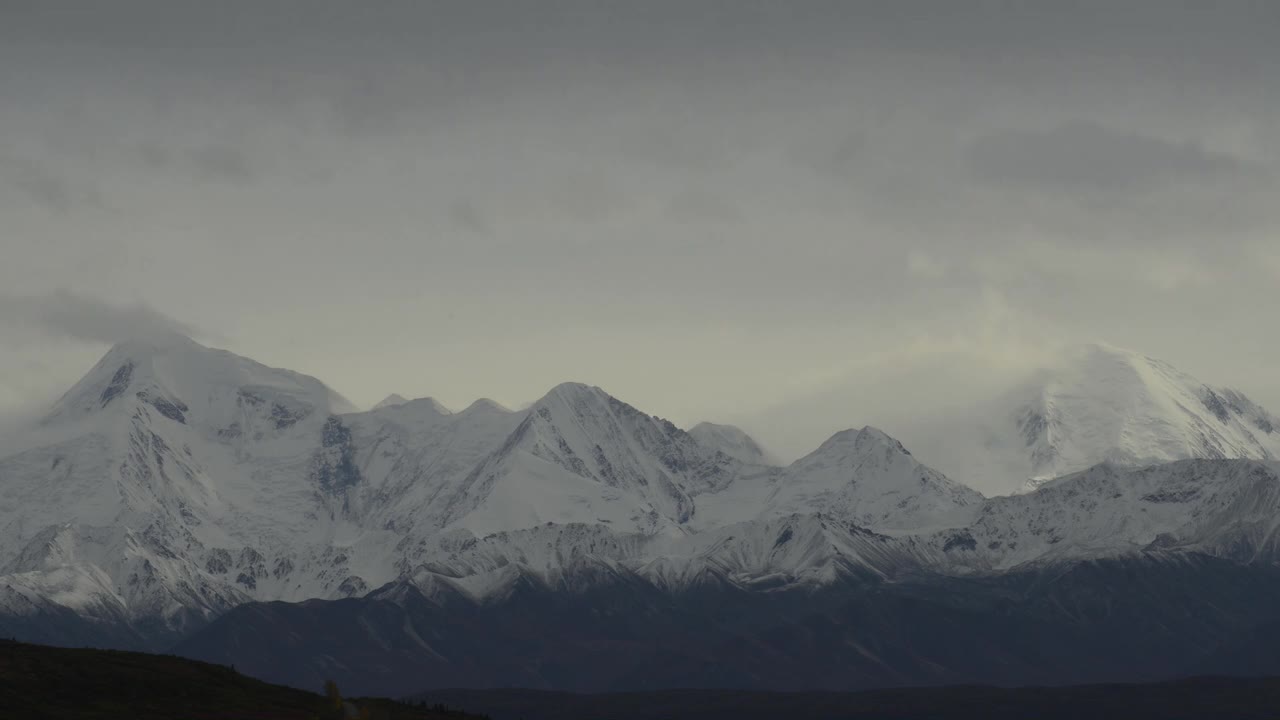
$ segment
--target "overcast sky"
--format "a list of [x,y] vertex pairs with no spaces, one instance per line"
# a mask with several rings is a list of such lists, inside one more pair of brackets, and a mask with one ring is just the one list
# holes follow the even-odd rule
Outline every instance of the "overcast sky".
[[324,380],[362,406],[393,392],[464,406],[481,395],[518,407],[564,379],[595,383],[635,405],[687,425],[704,418],[743,423],[784,457],[804,451],[840,427],[894,424],[970,400],[1077,342],[1101,340],[1163,358],[1208,382],[1235,386],[1280,412],[1280,2],[760,2],[756,0],[360,2],[0,1],[0,415],[40,406],[75,381],[115,339],[159,326]]

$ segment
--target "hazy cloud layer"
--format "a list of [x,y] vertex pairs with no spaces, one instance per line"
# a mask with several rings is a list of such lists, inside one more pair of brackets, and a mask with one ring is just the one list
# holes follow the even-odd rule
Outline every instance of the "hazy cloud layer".
[[142,338],[175,333],[196,337],[201,334],[195,327],[170,317],[142,302],[125,305],[115,305],[66,290],[57,290],[49,293],[37,295],[14,295],[0,294],[0,326],[34,328],[56,337],[72,339],[91,343],[110,344],[133,338]]
[[124,333],[204,328],[232,350],[320,376],[359,403],[390,394],[433,395],[456,407],[484,395],[516,407],[566,378],[596,383],[644,408],[679,421],[745,421],[783,455],[800,453],[840,427],[880,423],[973,399],[1072,343],[1100,339],[1162,357],[1211,382],[1235,385],[1280,410],[1279,341],[1268,320],[1280,309],[1280,209],[1275,202],[1280,164],[1280,4],[1252,2],[876,2],[721,0],[643,2],[474,0],[356,4],[336,0],[0,2],[0,211],[3,215],[0,311],[9,317],[0,354],[0,405],[32,404],[73,381],[105,344]]
[[997,132],[979,138],[970,149],[970,160],[978,176],[999,185],[1018,188],[1041,188],[1047,191],[1081,191],[1093,193],[1134,192],[1174,183],[1210,183],[1265,180],[1259,168],[1225,152],[1210,151],[1192,141],[1174,142],[1132,131],[1122,132],[1091,123],[1073,123],[1042,131],[1017,130]]

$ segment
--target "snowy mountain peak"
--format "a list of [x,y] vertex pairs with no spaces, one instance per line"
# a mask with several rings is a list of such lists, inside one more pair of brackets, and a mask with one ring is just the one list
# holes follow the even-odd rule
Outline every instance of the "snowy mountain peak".
[[866,449],[877,447],[887,447],[891,450],[908,456],[912,454],[897,440],[878,428],[871,426],[865,426],[854,436],[854,443],[855,447]]
[[740,428],[730,425],[701,422],[690,429],[687,433],[704,446],[719,451],[730,457],[745,463],[759,465],[768,465],[775,464],[774,459],[753,438]]
[[499,449],[469,479],[466,502],[460,504],[456,525],[480,533],[547,522],[607,523],[614,528],[647,533],[660,532],[689,522],[694,514],[693,494],[729,479],[722,462],[729,460],[702,446],[670,422],[646,414],[596,387],[566,382],[555,387],[523,413],[524,420]]
[[534,408],[557,402],[571,405],[583,402],[598,402],[610,397],[605,391],[598,387],[576,382],[563,382],[553,387],[539,400],[534,403]]
[[183,355],[197,352],[202,347],[184,336],[166,334],[128,340],[114,345],[89,372],[58,400],[43,423],[49,424],[61,419],[75,419],[87,413],[106,408],[119,398],[126,397],[131,389],[136,392],[155,382],[154,367],[156,358],[171,355]]
[[489,398],[479,398],[473,402],[459,414],[470,415],[480,413],[491,413],[510,414],[514,411]]
[[409,400],[400,394],[392,393],[376,404],[371,408],[374,410],[400,405],[406,404]]
[[821,455],[846,454],[850,452],[861,454],[883,450],[889,453],[895,453],[910,456],[911,454],[901,443],[880,429],[870,426],[866,426],[860,429],[848,429],[836,433],[822,443],[817,450],[805,457],[810,458]]
[[215,430],[226,430],[248,407],[255,413],[267,415],[279,429],[290,426],[305,415],[355,411],[352,405],[317,379],[288,370],[272,368],[223,350],[209,348],[183,336],[171,333],[118,343],[78,382],[58,400],[43,422],[45,426],[85,418],[103,410],[118,409],[129,413],[138,403],[169,419],[186,425],[192,421]]
[[[692,446],[697,444],[687,434],[665,419],[648,415],[611,395],[599,387],[571,382],[566,382],[556,386],[540,399],[532,404],[528,411],[530,415],[542,421],[564,428],[576,426],[581,430],[593,435],[599,431],[609,432],[608,426],[624,426],[616,430],[633,436],[636,432],[678,439],[682,444]],[[604,423],[598,426],[593,423]]]
[[1032,485],[1104,461],[1133,465],[1189,458],[1239,458],[1270,459],[1280,450],[1280,439],[1274,433],[1270,416],[1238,392],[1212,388],[1164,362],[1136,353],[1101,344],[1091,344],[1069,355],[1061,367],[1044,372],[1031,387],[1030,397],[1014,410],[1012,418],[1030,456]]
[[827,512],[850,518],[864,527],[896,529],[957,525],[966,522],[982,501],[981,494],[920,463],[895,439],[878,429],[869,426],[858,430],[846,430],[835,434],[813,452],[788,466],[772,501],[774,513]]
[[402,414],[423,414],[443,416],[453,414],[451,410],[434,398],[427,397],[388,403],[386,399],[373,408],[372,412],[391,411]]
[[1017,386],[963,412],[920,423],[910,435],[917,454],[929,464],[993,494],[1026,491],[1047,480],[1108,462],[1127,467],[1194,458],[1270,459],[1280,456],[1280,421],[1237,391],[1209,386],[1161,360],[1102,343],[1093,343],[1063,353],[1058,363],[1035,372]]

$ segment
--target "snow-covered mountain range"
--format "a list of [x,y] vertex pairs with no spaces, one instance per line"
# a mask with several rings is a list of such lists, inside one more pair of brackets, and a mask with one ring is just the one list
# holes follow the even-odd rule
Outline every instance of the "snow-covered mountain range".
[[262,365],[177,335],[119,344],[0,457],[0,615],[59,623],[70,617],[156,645],[181,637],[237,605],[254,601],[359,598],[391,583],[407,583],[428,597],[495,598],[530,580],[571,589],[620,572],[668,593],[712,583],[750,590],[823,585],[851,578],[891,579],[923,573],[971,577],[1089,559],[1185,550],[1246,562],[1280,560],[1276,518],[1280,518],[1280,422],[1237,392],[1210,388],[1160,362],[1107,348],[1091,348],[1066,369],[1018,391],[986,447],[1024,457],[1036,487],[1021,495],[987,498],[923,464],[897,441],[875,428],[843,430],[798,461],[782,467],[738,428],[704,423],[687,432],[588,385],[563,383],[520,412],[483,399],[455,413],[433,400],[393,397],[362,413],[315,378]]

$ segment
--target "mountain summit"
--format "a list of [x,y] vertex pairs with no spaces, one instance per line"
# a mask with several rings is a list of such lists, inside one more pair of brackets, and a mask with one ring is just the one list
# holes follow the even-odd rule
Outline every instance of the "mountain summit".
[[81,418],[102,410],[118,408],[136,399],[175,421],[185,422],[188,413],[210,424],[217,424],[236,414],[235,408],[243,407],[247,398],[259,391],[280,400],[281,409],[267,408],[278,416],[303,410],[321,413],[354,411],[353,405],[315,378],[288,370],[272,368],[223,350],[208,348],[176,332],[121,342],[113,346],[89,372],[57,401],[44,421],[45,425]]
[[1066,354],[1058,366],[1041,371],[988,406],[928,424],[920,433],[919,453],[953,477],[984,487],[1008,492],[1031,489],[1048,480],[1104,462],[1132,466],[1196,458],[1269,460],[1280,456],[1280,421],[1236,390],[1210,386],[1160,360],[1103,344],[1090,344]]
[[1274,459],[1280,451],[1280,437],[1273,418],[1238,391],[1206,385],[1163,361],[1104,345],[1090,345],[1076,352],[1065,366],[1038,379],[1010,415],[1031,459],[1031,487],[1052,478],[1105,461],[1123,465],[1139,465],[1194,458]]
[[915,529],[962,524],[967,521],[983,499],[981,494],[920,463],[902,444],[877,428],[868,426],[858,430],[846,430],[832,436],[816,450],[788,467],[784,479],[770,502],[777,512],[824,512],[848,517],[863,526],[890,529]]
[[403,396],[395,393],[389,395],[372,407],[374,410],[401,405],[402,405],[410,401]]
[[772,455],[765,451],[760,444],[743,430],[735,426],[705,422],[701,422],[689,429],[689,434],[703,445],[714,448],[729,456],[746,463],[766,465],[777,464]]

